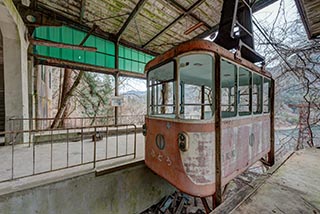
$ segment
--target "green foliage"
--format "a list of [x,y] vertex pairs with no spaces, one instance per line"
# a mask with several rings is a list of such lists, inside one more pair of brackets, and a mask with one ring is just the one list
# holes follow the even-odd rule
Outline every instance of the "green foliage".
[[113,89],[111,79],[109,75],[102,74],[96,73],[92,73],[86,72],[77,91],[78,95],[77,97],[77,101],[80,105],[82,114],[83,114],[89,117],[106,116],[112,114],[112,108],[110,105],[110,98],[113,94]]

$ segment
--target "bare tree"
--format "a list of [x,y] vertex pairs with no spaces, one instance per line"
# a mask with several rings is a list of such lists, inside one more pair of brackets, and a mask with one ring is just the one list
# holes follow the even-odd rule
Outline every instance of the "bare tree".
[[[280,6],[275,20],[272,25],[264,25],[261,23],[258,27],[260,31],[257,37],[258,49],[267,57],[266,61],[276,80],[277,95],[278,105],[276,109],[279,116],[289,109],[292,110],[288,104],[298,104],[306,107],[306,128],[311,138],[306,141],[309,146],[314,146],[313,140],[314,136],[312,127],[319,123],[320,105],[320,39],[308,40],[302,23],[297,14],[295,19],[291,21],[288,20],[284,4],[285,1],[281,0]],[[304,148],[303,142],[297,140],[296,149]],[[287,94],[291,94],[290,98]]]

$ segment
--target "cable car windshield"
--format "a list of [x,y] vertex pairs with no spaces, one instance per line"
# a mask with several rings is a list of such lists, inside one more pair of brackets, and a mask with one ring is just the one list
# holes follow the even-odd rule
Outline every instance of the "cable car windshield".
[[[203,53],[196,53],[180,57],[177,60],[178,66],[177,78],[175,78],[174,66],[174,62],[172,61],[154,69],[149,71],[148,76],[148,114],[150,115],[169,118],[190,119],[211,119],[214,111],[212,103],[213,103],[213,75],[214,61],[211,55]],[[179,90],[176,90],[177,86]]]
[[151,115],[164,117],[175,118],[175,100],[174,91],[175,83],[174,85],[175,80],[174,76],[174,62],[172,61],[152,70],[148,74],[148,114]]
[[207,54],[191,54],[180,58],[179,63],[180,87],[179,94],[180,92],[179,117],[182,119],[211,119],[214,111],[212,103],[213,103],[213,75],[214,75],[213,71],[214,61],[211,55]]

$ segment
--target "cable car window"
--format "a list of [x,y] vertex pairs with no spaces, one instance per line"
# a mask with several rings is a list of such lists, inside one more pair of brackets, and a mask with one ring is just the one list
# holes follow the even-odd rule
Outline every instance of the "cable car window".
[[271,81],[269,79],[265,78],[264,77],[263,90],[263,112],[265,113],[269,113],[270,111],[270,93]]
[[213,75],[213,59],[210,55],[206,54],[194,54],[181,57],[179,61],[179,68],[180,82],[179,86],[180,96],[180,102],[179,117],[183,119],[208,119],[212,118],[214,111],[212,103],[213,103],[212,94],[212,88],[213,83],[212,79]]
[[175,118],[175,112],[174,105],[175,107],[174,86],[174,62],[170,62],[150,71],[148,74],[148,84],[149,106],[149,115],[154,115],[164,117]]
[[239,71],[239,79],[238,96],[239,96],[238,100],[239,104],[238,111],[240,116],[249,115],[251,114],[251,72],[246,69],[242,68],[240,68]]
[[254,114],[258,114],[262,113],[262,80],[263,80],[262,76],[261,76],[257,74],[253,73],[253,77],[252,100],[252,109]]
[[232,117],[236,116],[236,105],[237,99],[236,99],[237,79],[237,67],[233,64],[227,61],[223,60],[221,62],[221,104],[222,118]]

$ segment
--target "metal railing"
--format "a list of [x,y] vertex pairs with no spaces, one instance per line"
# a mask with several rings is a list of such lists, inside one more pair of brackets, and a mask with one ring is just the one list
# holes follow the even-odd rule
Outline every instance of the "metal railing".
[[88,126],[68,128],[37,130],[11,131],[5,132],[1,132],[0,135],[9,136],[10,142],[0,148],[0,182],[12,180],[46,173],[65,169],[79,166],[92,164],[92,168],[96,168],[96,164],[99,162],[129,157],[136,158],[137,148],[137,134],[138,130],[136,125],[132,124],[122,124],[120,125],[92,126]]
[[[64,124],[59,127],[67,128],[81,127],[90,126],[96,126],[115,125],[115,116],[98,116],[96,117],[70,117],[62,119],[58,119],[57,124]],[[27,127],[24,125],[27,125],[33,129],[38,130],[42,130],[49,129],[51,125],[55,118],[12,118],[7,122],[10,122],[8,126],[11,132],[17,129],[21,130],[21,127]],[[118,117],[118,124],[130,124],[143,125],[144,121],[144,115],[123,115]]]

